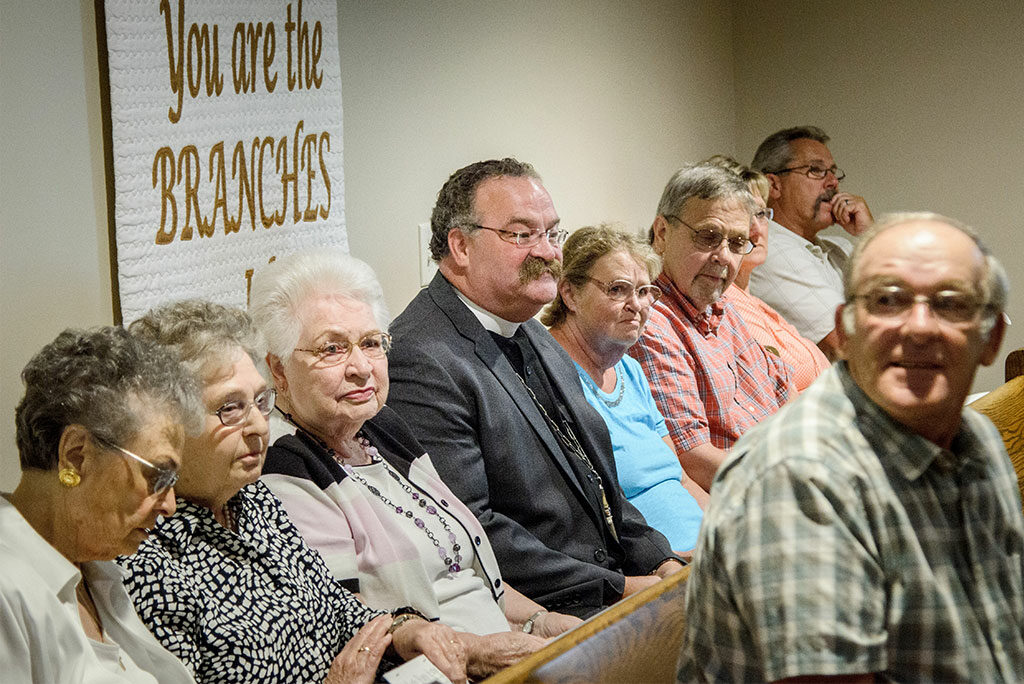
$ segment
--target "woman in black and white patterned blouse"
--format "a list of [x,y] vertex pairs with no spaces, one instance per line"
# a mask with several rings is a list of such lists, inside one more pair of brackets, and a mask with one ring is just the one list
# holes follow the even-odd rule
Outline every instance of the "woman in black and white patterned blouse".
[[465,654],[450,628],[421,619],[410,609],[398,609],[390,615],[369,609],[333,579],[319,555],[305,544],[276,498],[258,481],[267,445],[267,417],[276,397],[256,368],[263,356],[261,341],[246,313],[206,302],[181,302],[154,311],[132,324],[131,332],[173,348],[201,381],[203,401],[208,412],[201,435],[187,437],[177,488],[177,514],[160,522],[135,555],[120,560],[127,573],[125,582],[139,615],[159,640],[191,669],[199,683],[236,682],[263,684],[371,681],[389,645],[392,660],[406,659],[423,653],[453,681],[465,681]]

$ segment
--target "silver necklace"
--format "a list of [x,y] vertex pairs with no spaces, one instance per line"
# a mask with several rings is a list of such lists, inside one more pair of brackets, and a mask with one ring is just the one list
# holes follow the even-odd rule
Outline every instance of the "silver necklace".
[[616,379],[619,389],[616,398],[610,401],[603,396],[604,394],[591,379],[587,373],[581,369],[580,377],[584,379],[584,382],[590,386],[593,390],[595,395],[608,407],[613,408],[620,404],[624,396],[624,389],[625,383],[616,375]]
[[602,510],[606,523],[614,539],[618,539],[617,531],[614,524],[614,520],[603,484],[603,480],[584,450],[571,427],[566,423],[564,431],[550,416],[535,394],[518,372],[515,373],[540,412],[557,440],[571,453],[586,466],[594,479],[600,493]]

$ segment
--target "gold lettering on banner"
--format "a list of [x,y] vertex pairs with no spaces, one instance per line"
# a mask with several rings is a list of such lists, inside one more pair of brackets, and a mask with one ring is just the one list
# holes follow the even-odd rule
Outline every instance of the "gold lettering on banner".
[[[319,21],[314,23],[312,34],[310,34],[308,22],[302,19],[302,0],[298,0],[296,21],[292,21],[292,6],[290,2],[287,7],[285,28],[287,52],[287,90],[321,88],[324,73],[317,68],[322,49],[322,27]],[[293,58],[293,33],[296,33],[295,49]]]
[[[249,308],[250,301],[252,278],[256,269],[252,268],[249,268],[244,271],[244,276],[246,283],[246,308]],[[267,263],[272,263],[276,260],[276,256],[271,256]]]
[[[231,154],[231,176],[228,176],[224,140],[213,143],[207,155],[207,169],[203,169],[199,151],[196,145],[184,145],[177,154],[168,146],[160,148],[154,156],[152,167],[152,186],[160,192],[161,218],[155,236],[155,244],[168,244],[177,239],[181,241],[211,237],[220,232],[226,235],[239,232],[245,220],[254,232],[257,227],[257,214],[264,229],[284,225],[289,216],[292,224],[326,221],[331,214],[332,188],[326,158],[330,151],[330,136],[327,131],[305,133],[304,120],[299,120],[291,136],[254,138],[249,143],[238,141],[234,143]],[[268,174],[280,183],[280,200],[275,205],[276,183],[265,184],[264,177]],[[184,206],[184,220],[178,225],[178,206]],[[206,193],[213,196],[205,205],[200,197]]]
[[[305,131],[305,120],[299,119],[290,135],[256,135],[248,140],[225,140],[181,145],[177,150],[166,144],[154,153],[151,171],[153,190],[158,194],[161,210],[153,241],[158,245],[239,233],[244,223],[252,231],[328,220],[332,205],[332,182],[326,161],[332,146],[328,131]],[[303,15],[303,0],[281,1],[286,4],[284,22],[286,65],[280,87],[275,59],[277,34],[274,21],[237,21],[230,32],[230,87],[235,95],[318,90],[325,77],[320,62],[323,50],[323,25]],[[158,0],[159,13],[163,20],[167,50],[168,80],[172,97],[167,119],[173,124],[185,122],[184,100],[222,96],[224,82],[219,59],[219,27],[216,23],[191,21],[186,15],[186,0]],[[228,173],[227,149],[230,153],[230,177]]]
[[330,135],[327,131],[321,133],[319,140],[318,155],[319,163],[324,185],[327,195],[327,206],[320,205],[319,209],[320,217],[324,219],[328,218],[330,210],[331,200],[331,183],[327,167],[324,160],[324,146],[326,143],[327,151],[330,152]]
[[277,82],[277,71],[271,70],[276,46],[276,36],[273,22],[268,22],[265,29],[261,21],[255,24],[239,22],[235,27],[232,40],[232,72],[234,93],[254,93],[257,89],[257,53],[262,41],[262,71],[264,88],[269,93],[273,93]]
[[215,23],[211,32],[209,25],[192,23],[188,30],[187,47],[185,41],[184,0],[178,0],[176,29],[171,13],[170,0],[161,0],[159,9],[164,18],[170,84],[172,93],[176,96],[176,104],[168,109],[168,118],[171,123],[177,123],[181,118],[185,86],[187,82],[190,96],[195,99],[205,86],[206,96],[220,95],[223,89],[223,77],[220,73],[219,62],[218,27]]
[[[175,178],[174,154],[170,147],[165,146],[160,148],[155,155],[152,170],[152,179],[153,187],[157,188],[158,174],[158,165],[160,170],[161,215],[160,224],[155,241],[158,245],[171,243],[175,236],[177,228],[177,213],[176,202],[173,192]],[[168,205],[170,209],[170,231],[167,230],[167,221]]]

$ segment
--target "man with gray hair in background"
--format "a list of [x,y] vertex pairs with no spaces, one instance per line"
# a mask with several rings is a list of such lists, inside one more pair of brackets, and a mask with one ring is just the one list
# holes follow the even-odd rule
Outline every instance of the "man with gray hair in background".
[[824,131],[814,126],[801,126],[778,131],[767,137],[757,149],[751,166],[766,175],[771,185],[767,205],[774,213],[767,240],[770,246],[765,262],[752,272],[749,282],[750,292],[775,309],[805,337],[815,342],[831,361],[836,357],[837,333],[833,326],[833,312],[842,301],[842,270],[852,247],[849,241],[837,236],[817,236],[826,228],[836,223],[852,236],[859,236],[873,223],[873,217],[863,197],[839,191],[839,185],[846,175],[836,165],[826,143],[831,139]]
[[735,440],[747,430],[775,412],[795,392],[789,366],[781,358],[758,343],[724,293],[736,277],[742,258],[754,248],[748,234],[757,207],[746,183],[734,173],[714,164],[697,164],[679,169],[665,187],[651,231],[653,249],[663,258],[663,270],[654,283],[664,294],[654,306],[640,339],[628,352],[642,365],[650,383],[654,399],[665,419],[683,469],[703,488],[709,491],[713,476]]
[[1006,328],[1007,276],[973,231],[944,216],[920,213],[885,217],[867,233],[852,254],[844,276],[844,301],[834,313],[841,358],[796,400],[738,441],[715,481],[715,491],[703,525],[687,590],[687,625],[679,681],[774,681],[803,676],[802,681],[1024,681],[1024,522],[1016,476],[998,431],[984,416],[963,405],[978,366],[994,363]]

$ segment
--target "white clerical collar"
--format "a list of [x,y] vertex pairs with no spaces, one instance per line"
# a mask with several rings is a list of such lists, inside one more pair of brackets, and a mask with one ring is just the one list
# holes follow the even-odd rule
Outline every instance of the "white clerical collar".
[[504,337],[512,337],[518,329],[521,323],[513,322],[506,320],[479,306],[468,298],[456,287],[455,292],[460,299],[476,317],[487,331],[501,335]]

